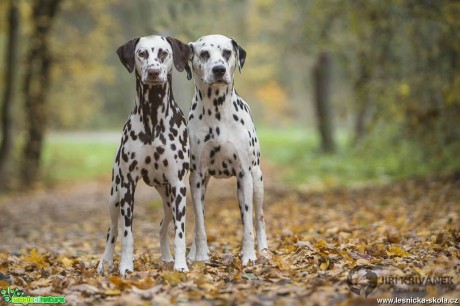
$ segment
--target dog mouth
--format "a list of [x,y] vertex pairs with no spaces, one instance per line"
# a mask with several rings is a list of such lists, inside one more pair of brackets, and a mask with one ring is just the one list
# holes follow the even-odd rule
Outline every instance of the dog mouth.
[[149,85],[157,85],[164,84],[165,82],[165,80],[158,78],[154,79],[150,79],[148,78],[143,81],[144,84]]
[[228,85],[229,83],[229,82],[222,78],[218,79],[215,79],[210,82],[210,85]]

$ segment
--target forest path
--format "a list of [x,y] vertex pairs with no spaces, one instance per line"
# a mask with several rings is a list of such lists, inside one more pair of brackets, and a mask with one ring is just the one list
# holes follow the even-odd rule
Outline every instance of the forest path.
[[[239,253],[242,230],[236,197],[236,185],[234,180],[211,180],[207,200],[207,230],[212,259],[208,264],[189,264],[190,272],[186,274],[173,272],[170,265],[159,262],[159,223],[162,217],[161,203],[154,189],[142,184],[137,188],[134,223],[135,251],[135,272],[126,279],[119,278],[116,271],[120,246],[117,244],[114,270],[109,278],[96,275],[95,268],[103,249],[105,236],[109,221],[107,203],[110,178],[78,183],[25,193],[0,196],[0,288],[17,287],[30,296],[65,296],[68,304],[140,304],[151,301],[158,304],[182,303],[201,304],[217,304],[228,303],[269,305],[274,303],[332,305],[375,305],[377,297],[406,296],[431,296],[457,297],[460,289],[460,180],[458,175],[451,175],[411,180],[384,186],[377,186],[360,189],[340,189],[322,192],[301,192],[281,186],[277,181],[278,169],[268,166],[264,169],[266,181],[265,214],[271,259],[261,258],[252,266],[242,268]],[[347,283],[350,270],[356,266],[372,266],[378,276],[440,276],[450,280],[452,284],[413,287],[400,284],[379,284],[368,299],[352,293]],[[186,230],[187,246],[191,243],[193,228],[193,210],[189,198]],[[368,284],[352,283],[359,288],[369,288]]]

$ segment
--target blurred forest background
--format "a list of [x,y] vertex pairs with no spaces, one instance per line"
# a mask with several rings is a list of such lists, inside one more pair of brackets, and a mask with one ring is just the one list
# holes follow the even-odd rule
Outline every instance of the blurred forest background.
[[[117,47],[133,37],[154,34],[171,35],[185,42],[194,41],[202,35],[218,33],[235,38],[248,54],[242,74],[235,74],[238,91],[251,106],[261,142],[264,162],[279,166],[281,180],[301,187],[318,188],[390,181],[408,177],[460,170],[460,2],[453,0],[286,0],[184,0],[170,1],[148,0],[123,1],[53,0],[6,0],[0,2],[0,103],[1,108],[0,189],[19,188],[30,184],[80,180],[109,174],[122,127],[134,104],[134,78],[122,67],[115,53]],[[175,96],[184,112],[188,114],[194,83],[186,80],[185,74],[174,75]]]

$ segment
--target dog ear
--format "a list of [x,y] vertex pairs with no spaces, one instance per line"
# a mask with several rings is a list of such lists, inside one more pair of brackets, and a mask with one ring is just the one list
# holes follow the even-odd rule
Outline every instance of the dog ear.
[[135,48],[137,44],[140,39],[138,36],[119,47],[116,52],[119,57],[120,60],[130,73],[134,70],[134,66],[135,62],[134,56]]
[[[187,71],[187,79],[190,80],[192,79],[192,71],[188,62],[187,63],[185,66],[185,70]],[[193,42],[191,42],[188,44],[190,48],[190,52],[189,61],[192,61],[193,64],[194,51]]]
[[169,37],[166,38],[173,50],[173,58],[174,64],[176,68],[179,72],[181,72],[185,69],[187,73],[187,79],[190,80],[192,76],[191,75],[191,70],[188,64],[189,59],[191,54],[191,47],[187,44],[184,43],[172,37],[167,36]]
[[231,41],[236,53],[238,61],[238,65],[240,73],[244,65],[246,58],[246,51],[240,46],[238,44],[234,39],[235,38],[231,38]]

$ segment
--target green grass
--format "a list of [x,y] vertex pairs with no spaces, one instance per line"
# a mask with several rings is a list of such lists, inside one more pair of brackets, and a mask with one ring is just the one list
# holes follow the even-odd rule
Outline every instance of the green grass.
[[319,139],[315,130],[311,129],[292,129],[273,131],[263,129],[258,132],[262,148],[262,155],[270,162],[283,167],[286,170],[281,174],[287,183],[297,185],[301,185],[313,189],[318,189],[343,185],[350,185],[363,183],[369,180],[386,180],[385,172],[382,166],[375,160],[363,162],[362,158],[354,154],[348,149],[350,135],[343,131],[336,133],[336,139],[338,148],[336,154],[325,154],[319,151]]
[[286,169],[281,175],[287,183],[311,189],[321,189],[340,186],[355,186],[389,182],[415,176],[426,175],[433,172],[451,171],[460,168],[459,160],[455,154],[457,148],[453,148],[449,151],[444,149],[445,154],[437,159],[427,159],[427,153],[415,143],[398,137],[397,130],[391,127],[383,127],[374,131],[363,141],[357,145],[352,145],[350,134],[343,130],[336,132],[337,152],[333,154],[324,154],[319,151],[319,139],[315,129],[286,129],[274,131],[269,129],[263,129],[258,132],[262,148],[262,156],[269,161]]
[[69,133],[71,134],[50,134],[47,139],[43,154],[43,161],[42,176],[45,181],[50,182],[57,182],[76,181],[110,175],[113,162],[116,151],[119,144],[119,140],[115,133],[113,134]]
[[[383,183],[413,176],[423,175],[436,171],[446,171],[460,168],[459,160],[456,156],[457,148],[452,148],[450,156],[436,160],[426,161],[426,153],[420,148],[406,140],[401,140],[392,128],[384,128],[376,130],[366,140],[357,146],[350,146],[350,134],[343,130],[337,131],[336,138],[338,148],[336,154],[324,154],[318,151],[319,140],[315,129],[285,128],[281,129],[265,128],[258,128],[258,134],[262,148],[262,154],[263,162],[267,162],[278,167],[282,171],[276,172],[276,180],[285,182],[289,184],[312,189],[321,189],[340,186],[351,186],[375,183]],[[48,182],[76,181],[110,175],[114,156],[119,143],[120,133],[67,133],[59,134],[53,133],[48,136],[44,150],[43,179]]]

